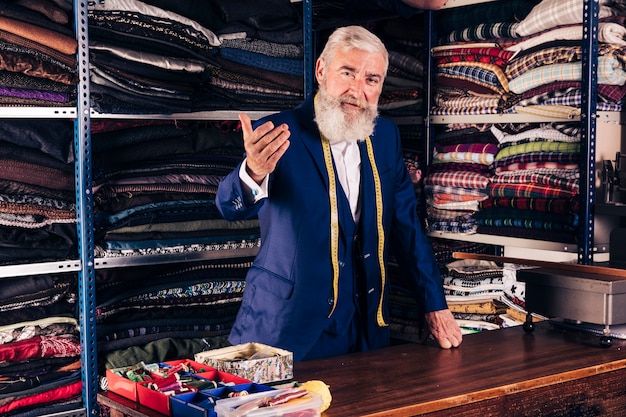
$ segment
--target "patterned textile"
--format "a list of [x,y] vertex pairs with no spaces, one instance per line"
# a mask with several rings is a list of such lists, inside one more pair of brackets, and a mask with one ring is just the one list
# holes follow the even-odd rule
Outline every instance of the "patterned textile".
[[[428,195],[445,194],[455,195],[459,196],[459,199],[455,201],[465,201],[465,196],[481,198],[487,195],[477,189],[473,188],[464,188],[448,186],[437,185],[433,185],[425,184],[424,188],[424,192]],[[476,198],[471,198],[467,200],[473,200]]]
[[219,50],[219,55],[223,58],[240,64],[253,66],[265,70],[269,70],[295,76],[300,75],[304,73],[304,64],[302,59],[282,58],[272,57],[258,53],[235,49],[236,48],[220,47]]
[[496,67],[503,68],[507,65],[507,61],[497,56],[489,55],[467,54],[460,54],[448,55],[436,58],[435,63],[439,66],[443,66],[453,64],[457,64],[471,65],[475,64],[492,65]]
[[496,162],[494,172],[497,176],[507,172],[526,171],[530,170],[551,169],[578,170],[579,164],[573,161],[580,157],[576,155],[575,157],[569,158],[569,162],[564,162],[545,160],[546,161],[535,160],[537,161],[515,162],[534,157],[531,155],[518,155]]
[[567,179],[548,174],[534,173],[530,173],[511,175],[497,175],[491,178],[491,183],[502,184],[522,184],[527,183],[540,184],[563,188],[572,192],[573,193],[578,193],[579,188],[577,179]]
[[446,115],[463,114],[463,112],[471,112],[468,114],[478,114],[479,111],[482,114],[495,114],[499,113],[502,106],[502,97],[498,94],[489,95],[472,93],[472,91],[460,91],[452,89],[439,88],[435,91],[434,102],[435,106],[430,113],[440,115]]
[[471,65],[453,65],[437,66],[437,78],[450,78],[463,80],[486,88],[496,93],[501,94],[509,91],[509,86],[505,76],[500,68],[489,64],[469,66]]
[[479,174],[489,175],[491,171],[489,166],[481,164],[472,163],[454,162],[442,162],[434,161],[428,168],[428,173],[443,172],[453,172],[457,171],[470,172],[481,173]]
[[437,185],[468,188],[485,189],[489,183],[489,177],[481,174],[472,172],[457,171],[455,172],[438,172],[430,174],[424,178],[424,185]]
[[494,162],[494,154],[488,154],[468,152],[454,152],[440,153],[436,152],[432,155],[436,160],[444,162],[470,162],[480,164],[489,165]]
[[[581,90],[572,88],[564,91],[554,91],[541,95],[537,95],[528,99],[521,100],[509,109],[505,109],[504,113],[511,111],[519,113],[540,113],[539,109],[545,109],[546,112],[550,110],[547,106],[553,106],[557,109],[567,109],[566,113],[560,112],[556,113],[557,117],[569,117],[577,115],[577,109],[581,107],[583,95]],[[596,111],[621,111],[622,106],[621,103],[613,103],[605,102],[600,95],[596,103]],[[525,107],[530,109],[525,111]]]
[[497,125],[494,125],[490,128],[492,133],[497,139],[500,144],[510,143],[525,140],[536,141],[541,140],[548,141],[571,142],[580,142],[580,138],[577,136],[570,136],[560,131],[554,127],[548,124],[547,124],[518,133],[508,133],[499,129]]
[[[542,0],[538,5],[534,7],[522,21],[516,26],[516,34],[519,36],[525,36],[541,32],[546,29],[562,25],[574,24],[583,21],[583,7],[579,0]],[[604,5],[600,5],[599,12],[599,17],[601,18],[609,16],[613,14],[612,9]]]
[[485,24],[481,24],[471,27],[455,30],[439,40],[439,44],[445,44],[459,42],[466,42],[487,40],[504,37],[515,37],[517,34],[517,22],[497,22],[499,23]]
[[[562,63],[570,63],[582,60],[582,46],[577,46],[556,46],[544,48],[536,52],[525,54],[521,57],[517,57],[507,64],[505,71],[506,77],[510,80],[518,77],[531,69],[543,66]],[[600,44],[598,47],[598,56],[614,55],[620,62],[624,61],[624,49],[612,44]]]
[[473,218],[475,219],[478,225],[494,226],[501,227],[516,227],[534,229],[562,231],[575,231],[578,224],[578,215],[569,215],[546,213],[539,213],[528,210],[521,210],[505,208],[491,208],[482,210],[474,214]]
[[572,153],[576,154],[580,152],[580,143],[540,141],[534,141],[520,144],[515,144],[502,148],[495,157],[495,161],[498,161],[502,159],[521,154],[525,154],[542,152]]
[[581,108],[559,105],[531,105],[529,106],[515,106],[515,112],[522,114],[530,114],[550,118],[573,119],[581,115]]
[[579,205],[577,199],[555,198],[523,198],[513,197],[509,198],[503,197],[498,198],[489,198],[480,202],[480,209],[486,209],[494,207],[511,208],[523,210],[531,210],[541,212],[560,214],[577,214]]
[[[580,81],[582,74],[582,64],[579,62],[573,63],[555,64],[531,69],[520,76],[509,81],[508,86],[512,93],[521,94],[528,90],[550,82],[567,80]],[[615,56],[602,56],[598,58],[598,84],[623,85],[626,83],[626,73],[621,62]]]
[[490,183],[487,188],[489,195],[493,197],[513,197],[536,198],[571,198],[577,194],[554,186],[535,184],[506,184]]
[[439,32],[446,33],[453,31],[460,28],[464,28],[486,23],[495,23],[508,21],[512,22],[521,20],[532,10],[536,3],[534,0],[508,0],[504,2],[488,2],[473,4],[472,7],[460,7],[440,10],[436,15],[436,27]]
[[[508,61],[515,56],[515,52],[496,47],[465,47],[461,44],[454,48],[449,48],[441,49],[433,48],[431,55],[436,58],[448,57],[453,60],[448,62],[470,61],[484,62],[482,57],[489,58],[488,62],[501,66],[507,65]],[[502,64],[497,64],[491,61],[491,58],[498,58]],[[468,57],[471,59],[466,59]]]
[[[499,39],[498,42],[502,47],[509,51],[522,51],[533,50],[555,40],[562,41],[578,41],[582,40],[583,34],[583,29],[581,24],[576,25],[562,26],[551,28],[536,35],[531,35],[523,38]],[[604,43],[611,44],[624,45],[624,28],[623,24],[600,22],[598,26],[598,41]]]
[[[93,11],[97,12],[114,11],[118,11],[120,16],[127,15],[131,15],[125,12],[131,12],[147,16],[151,16],[157,19],[162,23],[165,28],[160,31],[166,32],[168,26],[173,27],[178,23],[188,27],[188,33],[196,32],[195,36],[204,38],[208,45],[215,46],[219,46],[221,43],[217,36],[210,30],[204,27],[195,21],[179,14],[161,9],[161,8],[144,3],[138,0],[108,0],[105,2],[94,2],[89,4],[90,17],[94,15]],[[170,29],[170,36],[173,31]]]

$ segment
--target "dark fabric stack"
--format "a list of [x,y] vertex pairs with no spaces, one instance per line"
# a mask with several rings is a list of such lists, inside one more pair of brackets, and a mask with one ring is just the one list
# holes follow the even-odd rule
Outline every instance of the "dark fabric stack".
[[304,71],[303,35],[300,16],[295,5],[286,0],[274,0],[270,2],[199,0],[183,3],[172,0],[109,0],[89,6],[91,99],[93,107],[100,112],[115,113],[169,113],[237,109],[279,109],[291,107],[303,99]]
[[28,276],[0,279],[0,415],[8,417],[35,417],[81,408],[82,392],[79,329],[77,318],[77,276],[73,274]]
[[[99,270],[96,277],[97,289],[97,308],[98,344],[101,368],[132,365],[142,360],[147,363],[184,358],[193,358],[195,353],[212,348],[228,346],[227,338],[240,305],[245,282],[245,274],[252,261],[248,257],[196,263],[175,264],[107,270]],[[174,351],[162,355],[161,345],[182,344],[187,347],[180,346]]]
[[303,100],[304,80],[304,55],[301,4],[293,4],[288,0],[276,0],[257,2],[246,0],[211,0],[214,9],[223,23],[216,31],[221,41],[215,58],[220,67],[210,69],[207,102],[217,95],[228,103],[228,108],[252,110],[279,110],[293,107]]
[[71,121],[59,120],[25,120],[0,120],[0,158],[2,169],[0,173],[0,264],[9,264],[63,260],[77,257],[77,244],[74,181],[73,126]]
[[[100,112],[121,113],[166,113],[187,112],[197,109],[198,92],[203,86],[206,68],[213,65],[212,51],[220,42],[215,33],[195,20],[156,5],[134,0],[108,0],[104,2],[94,2],[89,7],[90,61],[91,95],[92,107]],[[206,8],[205,14],[211,15],[210,8]]]
[[68,0],[45,0],[19,1],[1,0],[0,5],[0,106],[38,106],[57,107],[76,106],[77,63],[76,58],[77,44],[72,28],[72,2]]
[[[379,110],[381,114],[390,117],[400,117],[404,116],[417,117],[423,115],[424,58],[423,25],[423,16],[417,16],[410,19],[403,17],[387,20],[379,24],[375,30],[384,42],[389,52],[389,66],[379,103]],[[414,130],[419,130],[417,126],[413,126]]]
[[141,122],[105,122],[93,126],[92,135],[93,144],[95,220],[97,255],[108,257],[163,254],[256,247],[259,239],[258,223],[256,219],[238,222],[225,222],[217,210],[214,199],[219,181],[241,161],[243,153],[240,127],[234,122],[196,123],[145,121]]

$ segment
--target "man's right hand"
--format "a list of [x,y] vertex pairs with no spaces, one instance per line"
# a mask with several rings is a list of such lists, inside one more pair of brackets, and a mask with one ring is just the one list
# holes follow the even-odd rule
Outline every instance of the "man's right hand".
[[290,134],[289,128],[285,123],[275,127],[271,121],[266,122],[253,130],[250,117],[244,113],[238,114],[242,125],[244,144],[246,155],[246,162],[247,172],[254,181],[260,184],[267,175],[273,172],[280,158],[284,155],[290,144],[289,140]]

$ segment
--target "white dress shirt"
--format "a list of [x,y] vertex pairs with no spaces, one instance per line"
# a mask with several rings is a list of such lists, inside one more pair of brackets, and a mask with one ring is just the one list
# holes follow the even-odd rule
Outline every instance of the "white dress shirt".
[[[360,188],[360,173],[361,157],[358,142],[355,141],[351,142],[342,142],[331,144],[331,149],[339,182],[349,201],[350,207],[354,220],[358,222],[359,214],[359,207],[358,203]],[[246,160],[244,160],[240,168],[239,176],[249,194],[248,197],[255,203],[261,199],[268,197],[268,177],[267,175],[259,186],[246,172]]]

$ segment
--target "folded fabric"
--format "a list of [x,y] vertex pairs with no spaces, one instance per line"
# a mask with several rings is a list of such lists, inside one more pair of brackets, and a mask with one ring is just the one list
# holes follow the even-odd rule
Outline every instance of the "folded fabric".
[[460,42],[465,42],[489,40],[497,38],[517,36],[517,28],[518,22],[499,22],[495,23],[490,23],[486,24],[482,23],[475,26],[458,29],[454,30],[445,36],[439,39],[439,44],[448,44]]
[[170,11],[164,10],[158,7],[147,4],[138,0],[108,0],[105,2],[95,2],[89,3],[89,10],[98,11],[127,11],[143,15],[150,16],[161,19],[161,23],[165,26],[168,22],[176,22],[179,24],[188,26],[194,30],[204,35],[211,46],[219,46],[221,42],[213,31],[201,25],[195,20],[186,17]]
[[513,197],[536,198],[569,198],[573,197],[577,194],[563,189],[562,188],[553,186],[536,184],[504,184],[490,183],[487,188],[488,194],[492,197]]
[[437,152],[445,153],[448,152],[467,152],[488,154],[492,154],[494,155],[498,153],[499,149],[498,145],[490,143],[463,143],[465,144],[443,145],[435,144],[435,148]]
[[435,15],[437,30],[441,33],[447,33],[462,28],[475,26],[480,24],[518,21],[527,16],[536,4],[535,0],[507,0],[509,1],[496,3],[492,2],[478,3],[472,5],[472,7],[458,7],[439,10]]
[[562,142],[540,141],[535,141],[519,144],[515,144],[502,148],[495,157],[495,161],[497,161],[514,155],[536,152],[547,152],[570,153],[576,154],[580,152],[580,143],[574,142]]
[[[525,36],[537,33],[547,29],[562,25],[566,25],[578,23],[583,21],[583,6],[579,0],[543,0],[536,5],[516,27],[516,34],[519,36]],[[607,3],[601,2],[599,9],[599,17],[601,18],[613,15],[612,8],[603,4]]]
[[579,203],[577,198],[534,198],[512,197],[498,197],[486,199],[480,202],[480,210],[496,207],[509,208],[559,214],[574,214],[578,213]]
[[528,183],[548,185],[562,188],[570,191],[574,193],[577,193],[579,189],[579,182],[577,178],[570,179],[564,178],[549,174],[536,173],[522,173],[515,175],[496,175],[491,178],[491,183],[506,184],[523,184]]
[[467,81],[478,85],[499,94],[505,93],[509,91],[509,83],[501,68],[492,64],[487,64],[477,63],[470,65],[461,65],[456,63],[437,66],[437,78],[455,78]]
[[433,156],[436,160],[448,162],[470,162],[479,164],[490,165],[494,160],[494,154],[490,154],[469,152],[448,152],[444,153],[434,152]]
[[578,224],[578,216],[574,214],[568,215],[548,213],[540,213],[530,210],[524,210],[504,208],[488,208],[475,213],[473,217],[478,225],[510,227],[516,227],[532,229],[563,231],[575,231]]
[[491,131],[500,144],[507,144],[525,140],[528,141],[537,141],[542,140],[546,141],[569,142],[580,142],[580,136],[570,136],[549,125],[545,125],[534,128],[515,134],[505,132],[499,129],[497,125],[492,125]]
[[72,37],[49,29],[6,17],[0,15],[0,29],[14,34],[51,48],[64,54],[71,55],[75,54],[78,48],[78,41]]
[[[520,76],[531,69],[553,64],[577,62],[582,60],[582,48],[580,45],[574,46],[557,46],[543,48],[535,52],[526,54],[509,62],[505,70],[506,77],[510,80]],[[615,56],[619,61],[624,62],[624,58],[625,54],[622,48],[613,44],[600,44],[598,48],[598,56]]]
[[[534,68],[513,79],[508,82],[508,86],[512,93],[521,94],[528,90],[550,82],[569,80],[580,81],[582,76],[582,62],[555,64]],[[614,56],[602,56],[598,58],[597,67],[599,84],[617,85],[624,85],[626,82],[626,73],[624,69],[623,63]]]

